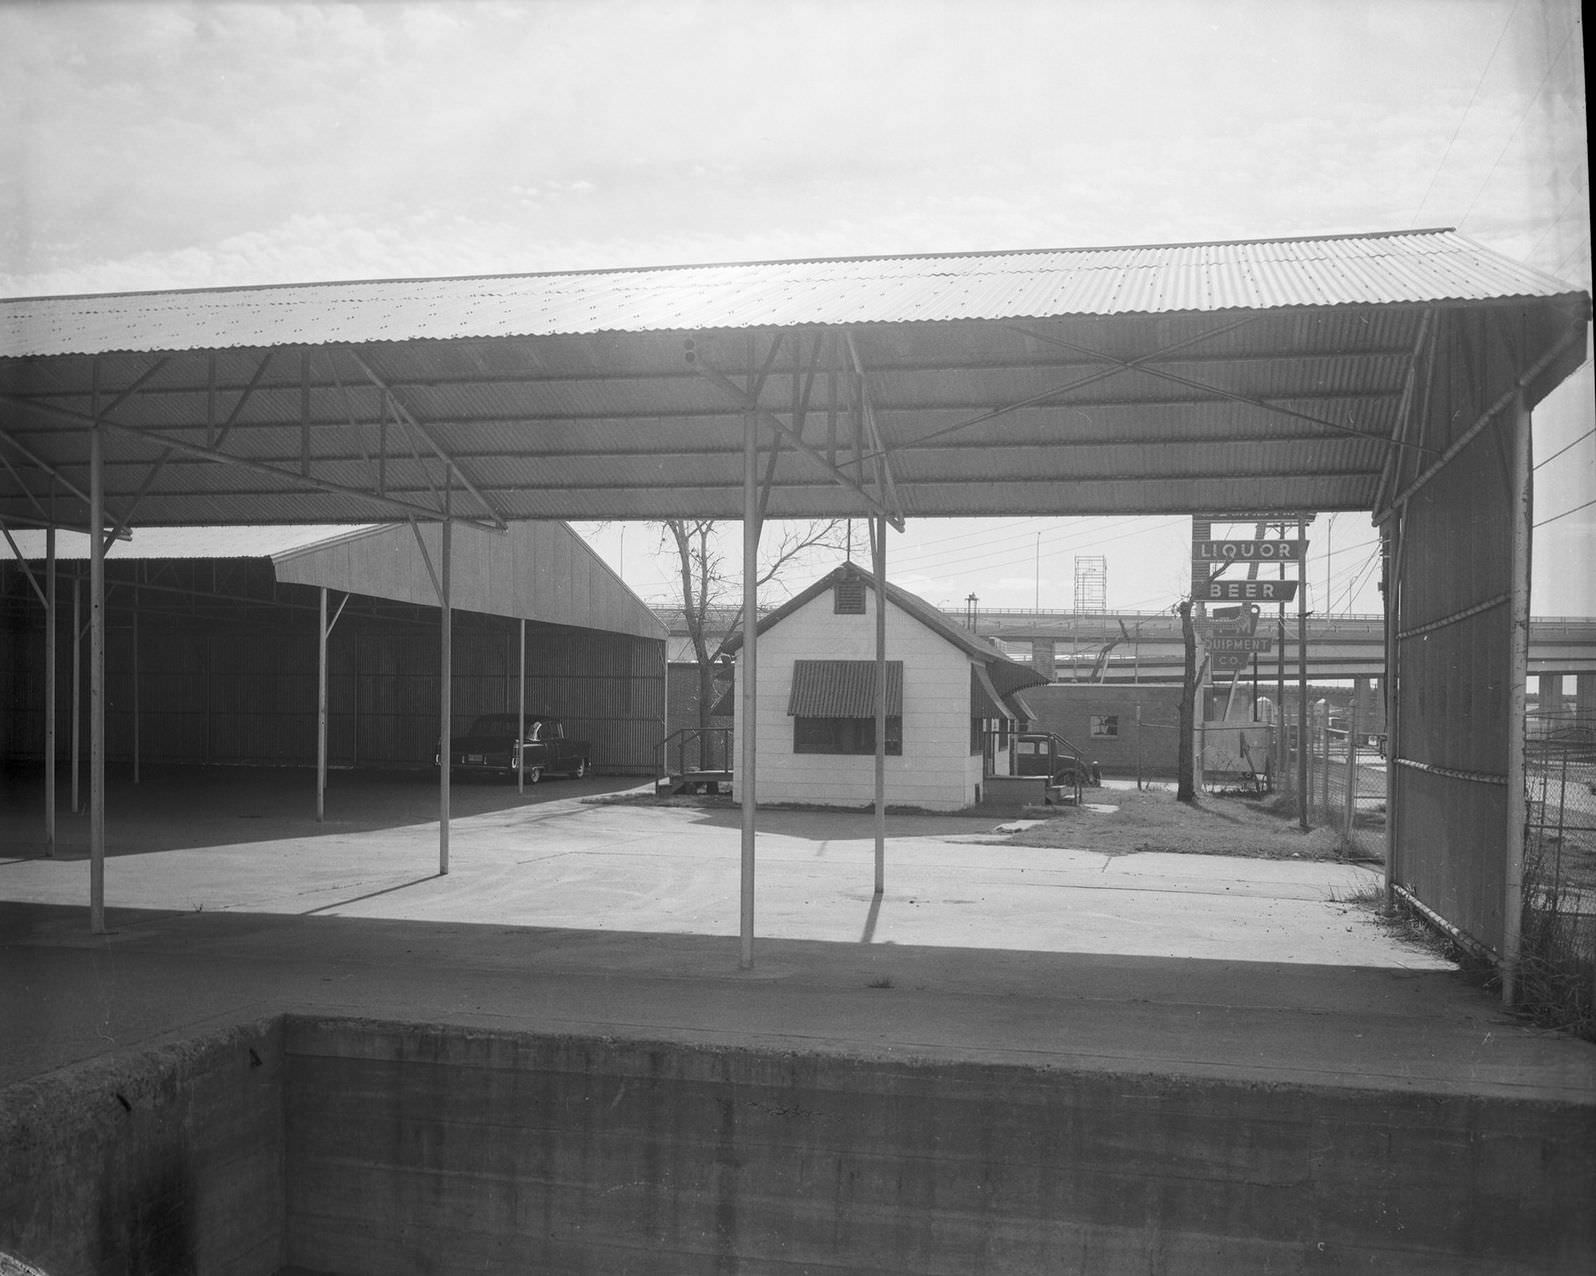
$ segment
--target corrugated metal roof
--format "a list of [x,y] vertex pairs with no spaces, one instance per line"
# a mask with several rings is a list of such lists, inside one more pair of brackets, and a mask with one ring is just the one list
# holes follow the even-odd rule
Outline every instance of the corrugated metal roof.
[[[108,560],[148,560],[277,558],[336,541],[367,535],[378,529],[374,524],[354,527],[315,525],[303,526],[138,528],[129,539],[114,541],[105,552]],[[90,539],[79,533],[64,531],[57,534],[56,555],[61,561],[87,560],[90,556]],[[44,560],[46,533],[38,530],[18,530],[12,534],[25,560]],[[0,539],[0,557],[12,558],[10,546]]]
[[[876,661],[870,660],[823,659],[794,660],[793,677],[787,710],[787,716],[825,718],[872,718],[876,712]],[[901,716],[903,711],[903,662],[888,660],[886,664],[886,711],[889,716]]]
[[806,325],[1009,319],[1407,303],[1571,295],[1579,290],[1447,229],[1198,244],[805,260],[570,273],[338,283],[0,300],[0,356],[39,356],[107,352],[728,329]]
[[[451,593],[453,605],[461,610],[664,640],[667,628],[590,547],[561,522],[514,523],[501,535],[464,525],[453,540]],[[276,580],[432,607],[438,602],[431,575],[409,525],[155,528],[136,530],[130,540],[114,542],[107,552],[108,561],[271,559]],[[45,532],[29,529],[11,533],[23,558],[36,563],[45,557]],[[82,560],[90,556],[87,537],[62,531],[57,536],[57,559]],[[420,528],[434,565],[439,553],[437,525]],[[9,544],[0,538],[0,562],[13,557]]]

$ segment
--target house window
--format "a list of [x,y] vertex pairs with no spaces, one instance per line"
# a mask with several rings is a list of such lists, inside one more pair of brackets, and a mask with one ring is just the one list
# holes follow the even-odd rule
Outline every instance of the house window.
[[[860,755],[873,756],[876,750],[874,718],[848,717],[801,717],[794,717],[793,750],[795,754]],[[902,756],[902,716],[889,716],[886,721],[885,755]]]
[[1118,715],[1090,715],[1090,737],[1095,738],[1114,738],[1118,736]]
[[866,615],[865,594],[865,584],[862,579],[851,578],[837,581],[834,587],[834,614],[843,615]]

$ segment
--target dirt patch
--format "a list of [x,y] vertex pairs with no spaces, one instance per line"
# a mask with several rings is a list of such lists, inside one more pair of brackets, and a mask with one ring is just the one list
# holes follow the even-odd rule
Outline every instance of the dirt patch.
[[[1009,836],[1008,845],[1089,849],[1110,855],[1154,852],[1219,855],[1255,858],[1369,862],[1376,858],[1367,851],[1348,844],[1339,831],[1328,828],[1300,829],[1293,809],[1288,817],[1271,802],[1251,798],[1206,796],[1195,806],[1177,802],[1172,789],[1093,791],[1088,806],[1052,808],[1052,819]],[[1093,808],[1112,804],[1118,807],[1113,813]]]

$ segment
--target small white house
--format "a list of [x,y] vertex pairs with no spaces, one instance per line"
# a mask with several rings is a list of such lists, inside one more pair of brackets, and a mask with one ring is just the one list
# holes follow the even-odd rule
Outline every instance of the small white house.
[[[876,590],[872,575],[847,562],[765,617],[758,626],[756,748],[757,801],[859,806],[874,802]],[[887,711],[885,796],[888,804],[953,811],[977,804],[996,754],[1001,774],[1009,771],[1002,744],[1032,716],[1017,692],[1048,681],[959,626],[923,600],[888,583],[886,590]],[[741,694],[735,700],[736,757],[740,757],[745,727]],[[737,643],[738,687],[742,686],[742,647]]]

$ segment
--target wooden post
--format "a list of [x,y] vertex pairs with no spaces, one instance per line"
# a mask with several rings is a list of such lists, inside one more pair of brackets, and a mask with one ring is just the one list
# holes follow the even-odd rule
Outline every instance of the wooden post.
[[1356,811],[1356,795],[1357,775],[1356,746],[1358,727],[1358,701],[1355,693],[1348,719],[1346,771],[1344,803],[1344,833],[1349,844],[1353,834]]

